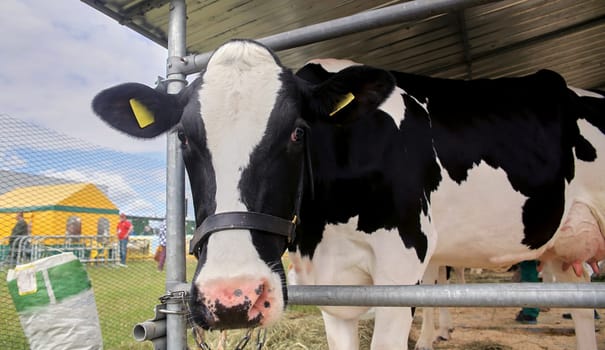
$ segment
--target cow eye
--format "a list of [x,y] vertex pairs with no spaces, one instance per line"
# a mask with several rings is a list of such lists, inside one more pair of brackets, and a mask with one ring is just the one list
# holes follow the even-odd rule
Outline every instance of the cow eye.
[[183,130],[178,130],[177,135],[178,139],[184,144],[187,143],[187,138]]
[[298,127],[292,132],[291,137],[291,141],[294,142],[299,142],[303,139],[305,132],[304,128]]

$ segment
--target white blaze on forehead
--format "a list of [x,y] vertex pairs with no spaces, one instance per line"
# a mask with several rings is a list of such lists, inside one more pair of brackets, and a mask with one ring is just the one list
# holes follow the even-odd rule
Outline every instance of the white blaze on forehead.
[[[378,108],[389,115],[393,120],[398,129],[403,119],[404,119],[405,107],[402,96],[404,92],[403,90],[396,86],[392,93],[390,95]],[[359,66],[362,64],[346,59],[342,59],[326,58],[324,59],[314,59],[309,61],[308,64],[317,64],[330,73],[336,73],[346,68],[353,66]]]
[[281,84],[279,76],[282,69],[275,61],[272,55],[265,48],[248,42],[239,41],[229,43],[219,48],[213,55],[208,64],[200,94],[201,113],[205,126],[208,146],[216,176],[216,212],[246,210],[239,196],[238,185],[242,171],[248,166],[250,154],[262,139]]
[[[249,164],[249,159],[252,152],[262,139],[281,84],[279,77],[282,70],[273,57],[265,48],[249,42],[235,41],[220,47],[212,56],[203,77],[204,81],[200,93],[201,115],[206,129],[207,145],[212,158],[216,184],[216,212],[237,211],[245,211],[246,207],[241,200],[238,185],[243,171]],[[194,283],[200,290],[209,281],[220,279],[233,279],[254,277],[267,282],[279,309],[282,302],[280,276],[272,271],[262,260],[253,244],[250,232],[246,230],[225,230],[213,234],[208,240],[206,262]]]

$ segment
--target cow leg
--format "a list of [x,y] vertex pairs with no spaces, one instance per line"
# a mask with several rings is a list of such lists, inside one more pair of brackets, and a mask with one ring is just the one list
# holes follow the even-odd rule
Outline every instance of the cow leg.
[[453,323],[449,309],[445,307],[441,307],[439,310],[439,326],[437,332],[437,340],[446,341],[451,339],[451,334],[454,328]]
[[[571,309],[570,311],[573,319],[576,338],[576,350],[597,350],[597,346],[595,330],[594,313],[594,309]],[[583,276],[577,276],[573,269],[569,268],[565,272],[562,268],[563,262],[555,260],[552,260],[545,263],[544,270],[546,270],[547,274],[552,274],[553,278],[558,282],[579,283],[590,283],[590,275],[584,270]]]
[[[451,339],[451,334],[454,329],[454,325],[448,308],[442,307],[439,310],[439,327],[437,331],[437,340],[447,341],[447,340]],[[460,284],[465,284],[464,271],[464,267],[456,267],[451,270],[455,274],[457,283]],[[439,268],[439,273],[438,284],[449,284],[449,281],[447,277],[447,269],[444,265]]]
[[330,350],[359,350],[358,327],[358,318],[348,319],[343,319],[332,315],[327,312],[322,311],[322,317],[324,322],[326,334],[328,342],[328,346]]
[[[405,248],[398,233],[394,231],[379,230],[371,236],[373,250],[377,253],[371,270],[375,285],[413,285],[420,282],[430,260],[431,251],[433,247],[429,248],[424,262],[419,260],[414,249]],[[371,350],[402,349],[407,349],[408,341],[413,319],[411,308],[407,307],[393,308],[382,307],[375,310],[375,322]],[[429,243],[431,243],[430,234],[429,234]],[[428,228],[426,232],[431,232]]]
[[371,350],[407,349],[408,340],[413,318],[411,308],[407,307],[394,308],[390,307],[379,307],[375,309],[375,316],[374,333],[372,337]]
[[[415,346],[415,350],[429,350],[433,349],[433,343],[436,338],[435,331],[434,308],[430,307],[422,307],[422,321],[420,334]],[[438,282],[440,267],[429,263],[422,280],[422,284],[427,285],[432,285]]]

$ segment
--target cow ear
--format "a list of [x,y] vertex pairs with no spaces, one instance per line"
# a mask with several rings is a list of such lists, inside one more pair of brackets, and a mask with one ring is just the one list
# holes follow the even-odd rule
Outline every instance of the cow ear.
[[92,108],[99,117],[113,127],[132,136],[143,138],[151,138],[159,135],[169,130],[179,122],[183,109],[178,100],[177,96],[168,94],[160,89],[156,90],[144,85],[136,83],[126,83],[102,91],[93,99]]
[[342,124],[356,120],[375,111],[392,92],[395,86],[395,81],[392,75],[387,71],[366,66],[353,66],[345,69],[337,73],[325,82],[315,87],[313,95],[315,100],[320,102],[316,106],[320,117],[327,121]]

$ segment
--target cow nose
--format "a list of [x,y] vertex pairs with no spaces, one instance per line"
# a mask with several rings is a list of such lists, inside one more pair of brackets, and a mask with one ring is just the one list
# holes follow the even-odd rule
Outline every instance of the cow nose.
[[244,279],[228,280],[216,279],[218,280],[207,281],[198,291],[198,296],[197,301],[205,309],[204,322],[210,328],[217,329],[248,328],[258,326],[262,326],[268,314],[273,313],[272,304],[273,292],[266,280],[252,279]]

